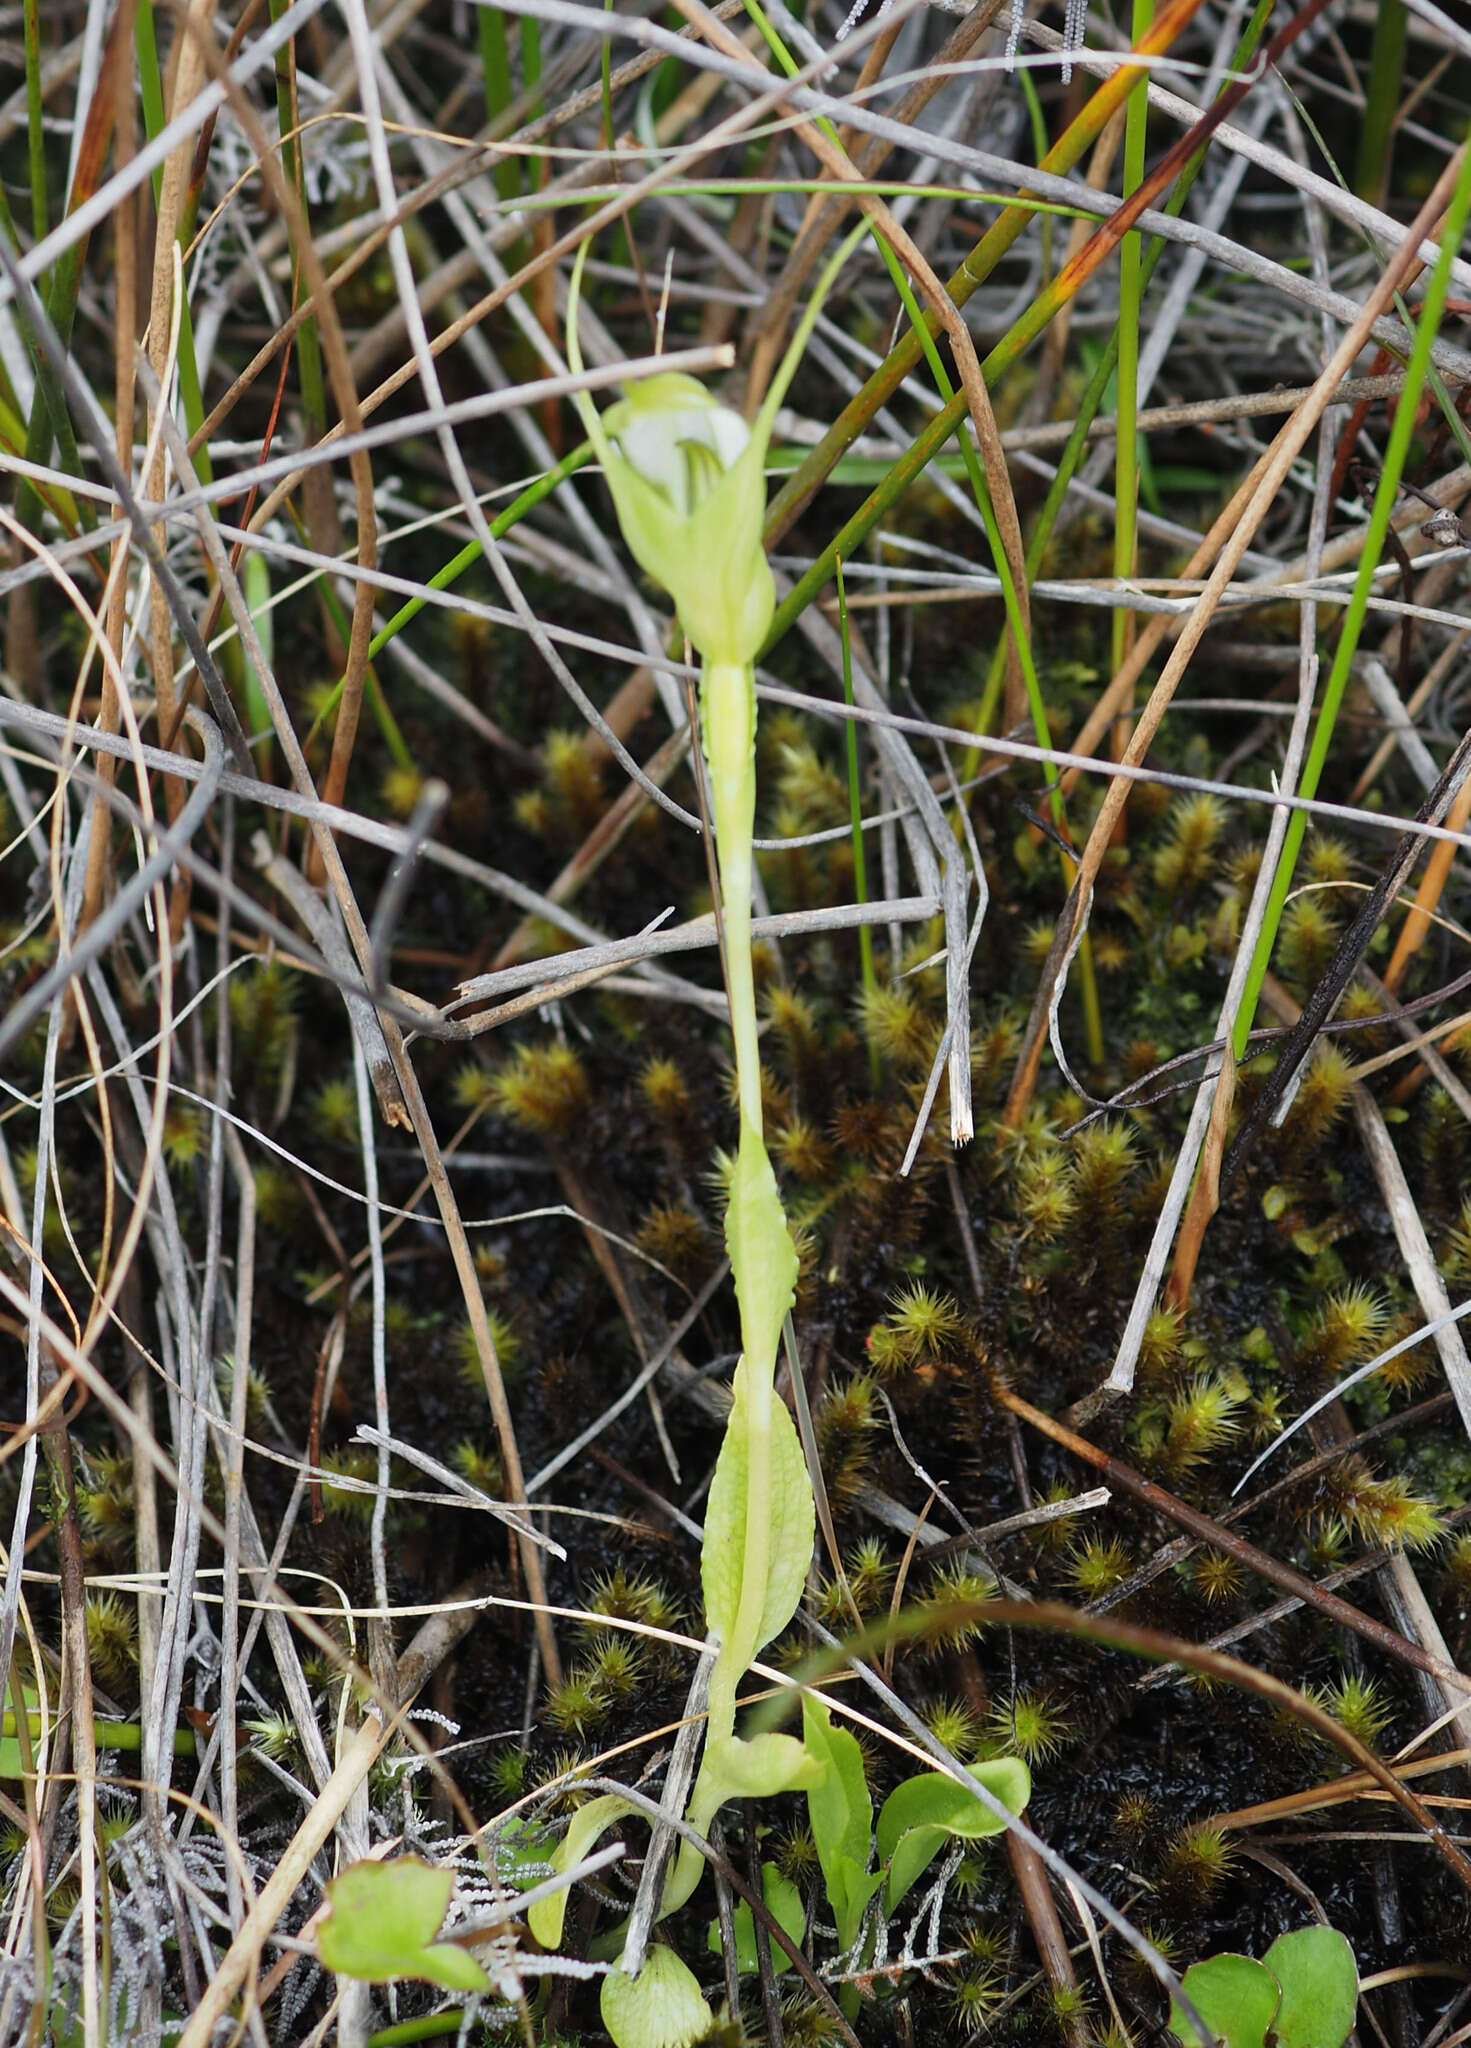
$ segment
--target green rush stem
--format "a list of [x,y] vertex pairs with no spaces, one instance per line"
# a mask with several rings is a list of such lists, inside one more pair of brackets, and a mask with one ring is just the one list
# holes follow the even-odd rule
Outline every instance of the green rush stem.
[[[1471,133],[1468,129],[1453,193],[1440,232],[1440,253],[1426,289],[1379,479],[1352,595],[1346,610],[1309,753],[1296,794],[1306,800],[1317,792],[1361,632],[1414,431],[1419,401],[1448,293],[1451,260],[1460,245],[1471,204]],[[1306,814],[1298,809],[1289,821],[1262,927],[1249,970],[1234,1033],[1235,1057],[1242,1059],[1306,828]]]
[[[145,133],[150,140],[160,132],[164,123],[163,100],[153,12],[151,0],[137,0],[134,25],[135,43],[139,61],[139,89],[144,118]],[[163,173],[161,165],[154,168],[150,176],[156,204],[161,193]]]
[[[1117,327],[1111,332],[1077,409],[1077,415],[1028,545],[1026,563],[1029,579],[1037,576],[1072,479],[1086,451],[1088,432],[1101,406],[1118,361],[1119,337]],[[1258,0],[1257,8],[1231,60],[1232,73],[1243,71],[1251,60],[1272,8],[1273,0]],[[998,644],[984,690],[978,722],[981,732],[989,731],[1005,674],[1005,648]],[[1163,209],[1171,217],[1179,217],[1207,153],[1203,147],[1187,162]],[[1144,259],[1140,287],[1142,298],[1167,245],[1161,236],[1154,238]],[[967,755],[961,777],[966,782],[977,773],[983,749],[975,748]]]
[[1373,31],[1365,105],[1354,183],[1360,195],[1376,203],[1387,179],[1398,102],[1402,86],[1406,50],[1408,9],[1405,0],[1379,0]]
[[[1046,119],[1031,71],[1026,66],[1019,66],[1016,74],[1027,109],[1032,130],[1034,151],[1040,164],[1046,153],[1048,145]],[[1053,273],[1053,216],[1050,207],[1041,217],[1041,276],[1044,284],[1050,280]]]
[[[847,762],[854,869],[854,899],[862,905],[868,902],[865,849],[862,830],[858,735],[856,720],[847,721]],[[835,565],[845,705],[854,708],[850,629],[841,559]],[[859,926],[859,943],[863,986],[871,1000],[878,994],[871,927],[865,924]],[[881,1068],[877,1046],[870,1041],[869,1060],[871,1081],[876,1094],[881,1084]]]
[[[277,52],[275,72],[279,131],[282,137],[282,167],[285,178],[296,193],[303,220],[308,216],[301,143],[296,133],[299,103],[293,38]],[[320,440],[326,429],[326,390],[316,316],[307,316],[297,330],[294,341],[303,411],[311,440]],[[301,303],[300,262],[293,250],[292,285],[292,306]],[[290,0],[270,0],[270,14],[273,22],[285,12]],[[482,10],[482,21],[489,17],[489,10]]]
[[[141,1747],[142,1733],[140,1724],[100,1720],[93,1723],[93,1732],[97,1748],[126,1752],[138,1751]],[[173,1740],[173,1753],[177,1756],[192,1756],[196,1754],[196,1741],[193,1729],[176,1730]],[[14,1712],[6,1711],[0,1724],[0,1734],[9,1739],[17,1739],[20,1733]],[[41,1717],[37,1712],[24,1715],[27,1736],[35,1739],[41,1732]]]
[[525,15],[521,17],[521,42],[523,69],[523,87],[526,94],[533,95],[527,110],[527,119],[536,120],[542,111],[542,102],[537,89],[540,85],[543,67],[542,60],[541,25],[533,16]]
[[[505,16],[499,8],[487,5],[478,8],[479,44],[484,85],[487,123],[492,129],[512,102],[513,90]],[[508,202],[520,196],[523,189],[522,166],[519,156],[509,153],[496,162],[493,179],[499,198]]]

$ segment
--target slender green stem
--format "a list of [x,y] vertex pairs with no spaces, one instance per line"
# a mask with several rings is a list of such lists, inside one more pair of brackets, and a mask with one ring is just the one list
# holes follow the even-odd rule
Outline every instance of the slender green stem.
[[751,867],[754,830],[755,779],[754,764],[755,712],[754,671],[744,666],[708,662],[702,676],[702,720],[711,775],[711,799],[720,876],[726,968],[741,1117],[760,1137],[763,1123],[751,939]]
[[[491,522],[491,537],[498,539],[561,483],[589,460],[593,452],[590,442],[581,443],[524,490]],[[370,662],[422,611],[428,599],[416,596],[398,609],[371,640],[367,654]],[[469,542],[428,580],[426,588],[435,591],[446,589],[482,557],[479,540]],[[345,679],[339,678],[306,739],[310,741],[324,720],[332,715],[341,697]],[[414,765],[400,738],[401,766]],[[344,633],[348,622],[339,605],[335,620]],[[330,604],[336,598],[329,583],[323,585]]]
[[[303,159],[296,130],[299,118],[294,44],[291,40],[278,51],[276,61],[277,116],[282,142],[282,169],[287,180],[295,190],[305,220],[307,204]],[[316,316],[307,316],[294,336],[303,411],[310,439],[319,440],[326,430],[326,388]],[[299,257],[293,251],[292,304],[299,304],[301,294]],[[270,12],[273,23],[285,12],[290,0],[270,0]],[[482,10],[482,20],[488,18],[490,10]]]

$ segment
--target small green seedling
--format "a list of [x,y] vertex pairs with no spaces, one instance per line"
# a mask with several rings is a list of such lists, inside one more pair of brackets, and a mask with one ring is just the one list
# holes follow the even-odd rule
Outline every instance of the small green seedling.
[[1350,1945],[1343,1935],[1325,1926],[1312,1926],[1278,1937],[1261,1961],[1226,1952],[1190,1967],[1181,1986],[1211,2034],[1207,2041],[1187,2018],[1178,2001],[1172,2002],[1169,2027],[1186,2048],[1286,2048],[1341,2048],[1353,2026],[1357,2003],[1358,1972]]
[[428,1981],[451,1991],[484,1992],[491,1989],[490,1978],[470,1953],[456,1943],[436,1940],[454,1888],[454,1872],[407,1857],[387,1862],[370,1859],[353,1864],[327,1885],[329,1911],[317,1929],[317,1950],[324,1967],[340,1975],[376,1982],[407,1978]]

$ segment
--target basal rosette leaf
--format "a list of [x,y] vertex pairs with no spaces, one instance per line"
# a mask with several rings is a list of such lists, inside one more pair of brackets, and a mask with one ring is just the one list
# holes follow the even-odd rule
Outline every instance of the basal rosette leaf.
[[1172,2033],[1188,2048],[1216,2048],[1216,2040],[1224,2040],[1229,2048],[1264,2048],[1268,2029],[1272,2028],[1280,2000],[1280,1989],[1275,1977],[1261,1964],[1243,1955],[1224,1953],[1192,1966],[1181,1981],[1183,1989],[1213,2037],[1203,2042],[1198,2029],[1187,2020],[1178,2001],[1172,2001],[1169,2022]]
[[872,1806],[858,1740],[846,1729],[833,1725],[826,1703],[809,1693],[803,1699],[805,1741],[809,1753],[825,1761],[826,1772],[808,1792],[809,1818],[830,1906],[834,1914],[840,1951],[849,1949],[857,1939],[867,1905],[883,1880],[882,1872],[868,1872],[872,1829]]
[[827,1773],[808,1794],[809,1818],[818,1855],[825,1871],[829,1860],[846,1855],[862,1865],[867,1864],[872,1832],[872,1806],[860,1746],[849,1730],[834,1725],[825,1702],[810,1692],[803,1697],[804,1738],[809,1753],[827,1763]]
[[[923,1773],[902,1782],[885,1802],[878,1819],[877,1842],[879,1861],[888,1866],[886,1910],[891,1913],[950,1838],[981,1839],[1003,1830],[1006,1821],[961,1784],[943,1773]],[[972,1776],[1013,1814],[1022,1813],[1030,1797],[1030,1775],[1025,1763],[1015,1758],[1002,1758],[970,1766]]]
[[[806,1912],[800,1888],[768,1861],[762,1864],[763,1901],[777,1923],[795,1944],[800,1945],[806,1933]],[[750,1905],[743,1902],[735,1908],[736,1968],[740,1974],[754,1974],[758,1967],[754,1917]],[[719,1919],[710,1922],[707,1937],[707,1949],[714,1954],[721,1954],[725,1945]],[[791,1960],[774,1940],[771,1944],[772,1963],[778,1976],[792,1968]]]
[[1331,1928],[1316,1924],[1280,1936],[1263,1956],[1263,1965],[1280,1983],[1282,1998],[1273,2026],[1280,2048],[1341,2048],[1354,2024],[1358,1999],[1358,1973],[1352,1949],[1345,1936]]

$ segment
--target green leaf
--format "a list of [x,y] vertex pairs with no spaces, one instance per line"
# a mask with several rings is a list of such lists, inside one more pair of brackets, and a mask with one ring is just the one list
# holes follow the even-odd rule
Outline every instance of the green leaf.
[[[566,1834],[549,1859],[557,1872],[565,1873],[585,1856],[603,1832],[634,1810],[627,1802],[613,1794],[598,1797],[580,1808],[572,1818]],[[561,1942],[567,1899],[566,1887],[534,1903],[528,1910],[528,1925],[537,1942],[546,1950],[556,1949]]]
[[352,1865],[326,1886],[329,1910],[317,1931],[317,1950],[324,1967],[340,1975],[377,1982],[406,1978],[425,1980],[452,1991],[481,1992],[491,1989],[489,1977],[466,1948],[435,1940],[453,1891],[455,1873],[407,1856],[390,1862],[368,1859]]
[[[1192,1966],[1182,1980],[1183,1989],[1214,2036],[1226,2042],[1229,2048],[1264,2048],[1265,2037],[1276,2016],[1281,1993],[1277,1980],[1263,1965],[1241,1955],[1225,1953]],[[1215,2039],[1203,2043],[1197,2029],[1186,2020],[1178,2001],[1172,2001],[1169,2026],[1186,2048],[1215,2048]]]
[[872,1805],[859,1744],[848,1729],[834,1726],[827,1705],[817,1694],[807,1693],[803,1699],[805,1744],[809,1754],[825,1762],[828,1768],[823,1778],[808,1793],[809,1816],[820,1862],[826,1874],[830,1862],[845,1854],[866,1868],[872,1829]]
[[603,2023],[617,2048],[690,2048],[714,2026],[713,2014],[692,1973],[674,1952],[664,1945],[654,1945],[649,1951],[637,1980],[616,1969],[604,1978],[600,2000]]
[[919,1826],[909,1829],[899,1840],[886,1869],[885,1912],[891,1915],[951,1837],[945,1828],[938,1826]]
[[828,1899],[836,1921],[840,1948],[847,1949],[856,1940],[866,1906],[882,1881],[882,1873],[868,1873],[873,1810],[859,1745],[850,1731],[833,1725],[826,1703],[813,1693],[803,1699],[805,1741],[808,1753],[826,1764],[824,1775],[808,1791],[809,1816]]
[[[877,1835],[879,1861],[888,1862],[900,1837],[914,1826],[936,1826],[967,1839],[980,1839],[1002,1831],[1006,1823],[977,1797],[945,1773],[932,1772],[916,1775],[900,1784],[886,1800],[879,1816]],[[993,1797],[1014,1814],[1022,1813],[1030,1797],[1030,1775],[1026,1764],[1019,1758],[1002,1758],[970,1766],[970,1773]]]
[[707,1505],[701,1567],[708,1629],[721,1640],[727,1662],[736,1667],[731,1681],[790,1620],[800,1602],[810,1564],[815,1525],[812,1488],[790,1413],[780,1401],[771,1402],[768,1499],[769,1561],[758,1630],[754,1641],[736,1642],[745,1561],[749,1452],[747,1432],[748,1359],[743,1358],[733,1379],[734,1400]]
[[1280,2048],[1341,2048],[1354,2024],[1358,1997],[1358,1972],[1350,1944],[1340,1932],[1321,1925],[1312,1925],[1279,1937],[1268,1950],[1262,1962],[1280,1984],[1282,1996],[1274,2027]]
[[883,1881],[884,1873],[880,1871],[869,1872],[865,1864],[841,1853],[824,1872],[825,1890],[834,1915],[840,1951],[850,1950],[857,1940],[867,1906]]
[[[888,1866],[886,1909],[891,1914],[951,1836],[977,1840],[1001,1831],[1006,1823],[973,1794],[943,1773],[922,1773],[903,1782],[885,1802],[879,1818],[877,1837],[879,1861]],[[973,1776],[1014,1814],[1022,1812],[1030,1796],[1030,1777],[1026,1764],[1015,1758],[1003,1758],[971,1766]]]
[[[766,1907],[781,1928],[794,1943],[801,1944],[806,1932],[806,1913],[799,1888],[769,1861],[762,1864],[762,1891]],[[734,1920],[738,1973],[753,1974],[758,1968],[754,1915],[749,1904],[743,1902],[735,1909]],[[706,1946],[712,1954],[721,1954],[723,1947],[723,1936],[718,1918],[710,1923]],[[791,1962],[777,1944],[772,1943],[772,1964],[778,1974],[792,1969]]]
[[707,1748],[701,1778],[720,1791],[706,1818],[727,1800],[737,1798],[766,1798],[778,1793],[813,1787],[827,1768],[822,1758],[815,1756],[794,1736],[766,1732],[747,1741],[733,1736],[713,1740]]

